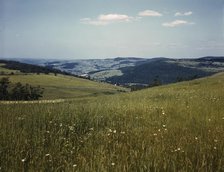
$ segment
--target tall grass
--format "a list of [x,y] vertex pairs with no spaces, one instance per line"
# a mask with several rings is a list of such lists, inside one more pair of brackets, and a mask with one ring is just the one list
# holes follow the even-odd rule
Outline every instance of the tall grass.
[[224,171],[224,75],[220,75],[207,79],[198,80],[140,91],[131,93],[87,99],[79,99],[56,104],[22,104],[0,105],[0,124],[1,128],[0,135],[0,158],[1,162],[0,166],[2,171],[95,171],[188,171]]

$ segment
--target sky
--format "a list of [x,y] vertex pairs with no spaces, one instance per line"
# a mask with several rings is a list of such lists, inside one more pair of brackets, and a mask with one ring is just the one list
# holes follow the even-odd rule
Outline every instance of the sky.
[[105,58],[122,57],[144,57],[148,58],[155,57],[186,58],[199,57],[212,55],[215,56],[220,56],[224,55],[224,0],[0,0],[0,57],[9,58],[44,58],[67,59]]

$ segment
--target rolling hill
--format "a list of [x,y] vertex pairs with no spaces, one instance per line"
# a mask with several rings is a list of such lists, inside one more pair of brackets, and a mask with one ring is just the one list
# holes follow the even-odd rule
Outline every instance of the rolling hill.
[[189,80],[206,76],[209,76],[215,73],[222,72],[224,71],[224,57],[207,56],[209,57],[179,59],[165,58],[161,57],[157,58],[148,58],[122,57],[107,59],[94,59],[72,60],[39,60],[35,59],[31,60],[23,59],[16,59],[18,60],[42,66],[46,66],[49,68],[58,69],[70,73],[82,76],[88,76],[93,79],[99,81],[104,81],[115,84],[128,85],[147,85],[152,83],[155,78],[159,78],[162,84],[166,84],[184,80]]
[[53,69],[49,69],[42,67],[20,63],[14,62],[17,65],[10,65],[13,63],[8,64],[7,61],[1,61],[0,70],[0,78],[5,77],[9,77],[10,81],[13,83],[21,82],[23,84],[27,83],[33,86],[39,86],[44,89],[43,99],[76,98],[78,97],[93,96],[108,94],[113,94],[127,91],[127,89],[120,87],[115,86],[108,84],[91,81],[87,79],[74,77],[69,75],[63,75],[63,72]]

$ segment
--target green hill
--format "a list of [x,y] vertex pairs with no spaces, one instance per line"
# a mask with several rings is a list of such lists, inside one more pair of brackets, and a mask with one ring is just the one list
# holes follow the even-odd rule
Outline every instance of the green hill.
[[[52,73],[47,74],[41,73],[24,73],[19,70],[11,69],[6,69],[5,64],[1,63],[0,68],[0,78],[5,77],[9,77],[9,78],[13,85],[13,83],[22,82],[20,83],[25,84],[27,83],[33,86],[39,86],[44,89],[43,99],[58,99],[73,98],[89,96],[93,96],[105,94],[113,94],[127,91],[127,89],[120,87],[114,86],[109,84],[96,82],[88,80],[88,79],[79,78],[72,76],[60,74],[56,74],[56,75]],[[45,72],[44,66],[43,68],[42,66],[41,70]],[[20,65],[23,63],[19,63]],[[40,71],[38,66],[38,70]]]
[[224,74],[220,73],[211,77],[185,82],[152,88],[124,94],[106,95],[95,97],[88,99],[84,98],[76,99],[54,104],[0,104],[0,124],[1,169],[4,171],[125,171],[220,171],[224,171],[224,124]]

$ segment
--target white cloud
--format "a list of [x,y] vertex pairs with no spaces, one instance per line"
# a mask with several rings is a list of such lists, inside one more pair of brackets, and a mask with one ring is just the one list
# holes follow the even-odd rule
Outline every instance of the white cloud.
[[132,17],[126,16],[128,15],[118,14],[109,14],[105,15],[100,15],[98,18],[99,21],[109,21],[107,22],[114,21],[130,21]]
[[189,22],[184,20],[175,20],[175,21],[163,23],[162,25],[165,27],[175,27],[183,25],[190,25],[195,24],[193,22]]
[[92,25],[101,26],[106,25],[117,22],[129,22],[135,20],[135,18],[133,17],[127,16],[129,15],[119,14],[102,14],[98,16],[97,19],[85,18],[81,19],[80,22],[84,24],[88,24]]
[[189,12],[180,13],[182,12],[177,12],[176,11],[175,16],[189,16],[193,14],[193,12],[191,11],[187,11]]
[[149,16],[158,17],[162,16],[162,14],[156,11],[150,10],[147,10],[139,12],[139,14],[137,15],[142,16]]

